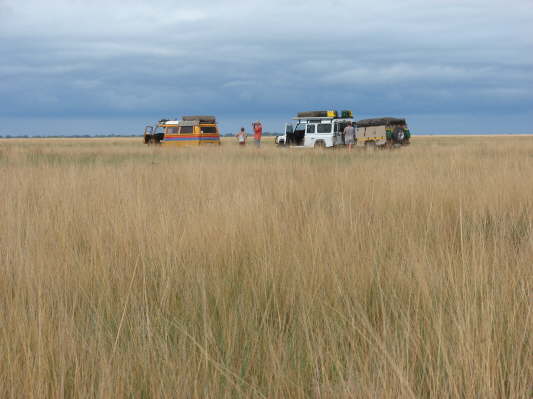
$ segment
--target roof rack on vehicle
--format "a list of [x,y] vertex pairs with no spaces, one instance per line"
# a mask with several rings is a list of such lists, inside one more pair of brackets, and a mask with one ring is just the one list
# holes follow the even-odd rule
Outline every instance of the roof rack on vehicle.
[[326,110],[324,111],[309,111],[301,112],[297,113],[297,115],[294,119],[314,118],[333,119],[341,118],[344,119],[352,119],[353,115],[352,111],[348,110],[343,110],[339,112],[334,110]]
[[297,113],[297,117],[300,118],[307,118],[311,117],[324,118],[336,118],[338,114],[337,111],[331,110],[327,110],[325,111],[309,111],[301,112]]
[[182,119],[184,121],[197,121],[205,123],[213,123],[217,122],[215,116],[207,115],[197,115],[195,116],[183,116]]

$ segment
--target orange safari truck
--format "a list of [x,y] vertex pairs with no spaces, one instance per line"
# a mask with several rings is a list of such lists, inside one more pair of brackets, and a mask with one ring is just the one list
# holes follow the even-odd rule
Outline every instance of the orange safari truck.
[[146,126],[144,133],[144,142],[147,144],[160,144],[174,146],[184,146],[210,144],[220,144],[220,133],[214,116],[183,116],[180,121],[174,120],[163,120],[159,121],[155,128],[151,126]]

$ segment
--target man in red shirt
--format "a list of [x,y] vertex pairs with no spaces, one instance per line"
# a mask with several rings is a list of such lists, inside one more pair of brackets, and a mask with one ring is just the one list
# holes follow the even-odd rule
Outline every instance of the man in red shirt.
[[253,130],[254,132],[254,136],[256,147],[260,148],[262,133],[262,125],[260,121],[256,121],[258,122],[252,123]]

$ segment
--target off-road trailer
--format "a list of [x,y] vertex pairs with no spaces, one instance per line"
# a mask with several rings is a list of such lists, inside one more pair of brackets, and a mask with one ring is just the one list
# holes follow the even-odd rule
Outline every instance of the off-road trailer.
[[358,146],[394,146],[409,145],[411,134],[405,119],[401,118],[384,117],[382,118],[376,118],[357,121],[356,137]]

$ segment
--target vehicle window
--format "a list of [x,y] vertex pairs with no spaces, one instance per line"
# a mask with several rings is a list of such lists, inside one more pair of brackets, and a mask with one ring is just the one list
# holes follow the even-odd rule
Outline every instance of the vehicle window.
[[216,127],[212,126],[213,127],[204,126],[206,127],[201,127],[202,134],[203,133],[217,133]]
[[317,128],[317,132],[320,133],[331,133],[332,124],[318,124]]
[[193,126],[181,126],[180,129],[180,134],[188,134],[193,133]]
[[298,124],[295,129],[294,132],[295,133],[301,133],[299,134],[305,133],[306,129],[306,124]]
[[316,125],[312,124],[308,124],[307,127],[307,133],[315,133]]
[[335,132],[343,133],[344,130],[347,125],[347,123],[345,122],[341,122],[339,123],[335,123]]
[[291,124],[287,124],[286,127],[285,132],[286,134],[290,134],[293,133],[293,125]]
[[178,129],[176,128],[178,127],[166,127],[166,129],[165,133],[168,134],[176,134]]

